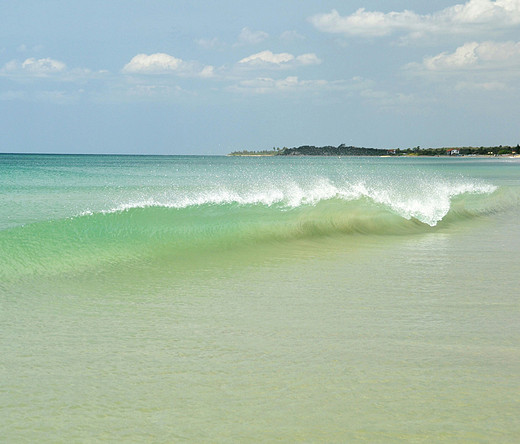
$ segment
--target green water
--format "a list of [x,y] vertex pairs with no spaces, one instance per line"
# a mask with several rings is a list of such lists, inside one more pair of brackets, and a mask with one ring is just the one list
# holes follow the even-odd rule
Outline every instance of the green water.
[[517,442],[520,437],[520,305],[517,298],[520,263],[519,199],[520,163],[515,159],[272,158],[65,156],[5,156],[0,156],[0,417],[2,442]]

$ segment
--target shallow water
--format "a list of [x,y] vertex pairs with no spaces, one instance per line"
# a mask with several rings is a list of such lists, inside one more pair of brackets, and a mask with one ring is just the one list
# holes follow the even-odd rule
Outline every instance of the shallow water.
[[274,158],[84,156],[2,156],[0,160],[0,297],[2,376],[0,380],[0,413],[4,419],[3,440],[10,442],[102,441],[153,442],[347,442],[516,442],[520,434],[517,418],[520,408],[520,315],[517,290],[520,255],[519,162],[510,159]]

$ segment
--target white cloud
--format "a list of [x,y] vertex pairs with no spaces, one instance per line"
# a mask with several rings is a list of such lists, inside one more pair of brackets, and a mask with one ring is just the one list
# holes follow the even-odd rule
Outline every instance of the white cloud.
[[470,42],[460,46],[452,52],[443,52],[433,56],[425,57],[420,63],[411,63],[404,66],[404,72],[411,77],[418,77],[437,85],[441,90],[453,92],[487,92],[508,90],[511,94],[515,91],[520,91],[520,42],[499,42],[487,41],[485,42]]
[[24,61],[21,66],[24,71],[30,72],[36,75],[45,74],[60,72],[64,71],[66,68],[66,64],[60,61],[54,60],[49,58],[39,59],[29,58]]
[[8,62],[0,69],[0,73],[6,75],[19,75],[40,77],[44,77],[58,73],[63,73],[66,69],[66,64],[60,61],[49,58],[37,59],[33,58],[29,58],[22,62],[15,60]]
[[182,60],[164,53],[156,53],[151,55],[143,54],[139,54],[133,57],[129,63],[124,66],[123,72],[128,73],[151,73],[155,74],[160,73],[165,73],[178,70],[181,66],[183,62]]
[[313,53],[309,53],[296,56],[289,53],[280,53],[276,54],[268,50],[265,50],[241,59],[238,63],[245,66],[260,67],[292,67],[298,65],[313,65],[320,64],[321,60]]
[[325,80],[321,79],[315,80],[302,80],[296,76],[289,76],[281,79],[276,79],[269,77],[259,77],[252,79],[243,80],[227,88],[228,91],[245,94],[261,94],[284,93],[307,93],[340,92],[343,96],[358,92],[369,84],[365,79],[357,78],[353,78],[349,80]]
[[0,76],[6,77],[16,81],[17,80],[25,81],[29,79],[38,80],[37,79],[58,82],[84,82],[90,79],[99,79],[105,77],[109,73],[106,71],[100,71],[94,72],[88,69],[80,68],[70,68],[63,62],[49,58],[36,59],[34,58],[29,58],[24,61],[12,60],[6,63],[0,70]]
[[455,5],[444,10],[437,14],[439,18],[453,23],[468,24],[487,23],[507,26],[520,24],[520,0],[469,0],[467,3]]
[[429,70],[458,69],[476,65],[478,60],[475,51],[479,44],[475,42],[464,44],[464,45],[456,49],[456,51],[450,54],[445,52],[432,57],[428,57],[424,59],[423,64],[424,67]]
[[263,31],[255,31],[251,30],[247,27],[243,27],[241,31],[238,38],[238,45],[251,45],[260,43],[266,40],[269,36],[269,34]]
[[214,76],[215,74],[215,70],[213,66],[209,65],[207,65],[200,71],[199,76],[203,78],[209,78]]
[[327,85],[327,81],[323,80],[306,81],[302,80],[295,76],[289,76],[283,79],[275,79],[267,77],[261,77],[242,81],[235,85],[229,88],[230,91],[237,92],[255,94],[263,94],[286,91],[284,92],[314,88]]
[[421,64],[411,64],[407,67],[414,68],[421,68],[430,71],[478,70],[502,70],[505,68],[517,68],[520,75],[520,42],[496,42],[489,41],[481,43],[471,42],[467,43],[457,48],[453,53],[443,52],[437,55],[430,57],[426,57]]
[[341,16],[337,10],[333,10],[329,13],[312,16],[309,20],[317,29],[324,32],[335,33],[350,35],[375,36],[382,36],[387,35],[400,28],[408,28],[412,27],[420,29],[420,18],[414,13],[409,11],[405,11],[401,13],[393,12],[387,14],[380,12],[368,12],[363,8],[348,16]]
[[321,60],[313,53],[307,53],[296,57],[296,61],[301,64],[304,65],[314,65],[321,64]]
[[213,66],[202,66],[196,62],[188,62],[164,53],[156,53],[151,55],[143,54],[139,54],[133,57],[128,64],[123,67],[122,72],[126,74],[175,74],[183,76],[198,76],[206,78],[213,75]]
[[349,35],[355,35],[373,37],[385,36],[399,32],[407,33],[413,37],[435,34],[446,34],[466,33],[478,30],[499,30],[520,25],[520,0],[469,0],[465,3],[458,4],[430,14],[421,15],[409,10],[385,13],[378,11],[366,11],[363,7],[351,15],[341,16],[336,9],[329,13],[313,15],[309,20],[319,31]]
[[283,53],[275,54],[270,51],[266,50],[252,55],[242,59],[238,63],[247,64],[252,64],[252,65],[269,63],[274,64],[280,64],[289,62],[294,60],[294,55],[287,53]]

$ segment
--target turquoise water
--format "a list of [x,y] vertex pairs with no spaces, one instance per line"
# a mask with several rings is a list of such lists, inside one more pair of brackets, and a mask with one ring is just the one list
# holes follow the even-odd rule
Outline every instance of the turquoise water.
[[520,436],[520,312],[517,292],[520,267],[520,160],[504,158],[247,158],[205,157],[0,155],[0,352],[2,356],[0,398],[3,442],[517,442]]

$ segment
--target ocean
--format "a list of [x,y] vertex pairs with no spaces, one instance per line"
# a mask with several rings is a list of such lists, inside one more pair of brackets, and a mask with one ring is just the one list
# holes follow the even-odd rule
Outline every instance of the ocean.
[[0,169],[0,440],[7,443],[104,442],[309,442],[338,443],[353,442],[520,442],[520,162],[519,158],[130,156],[20,155],[1,154]]

